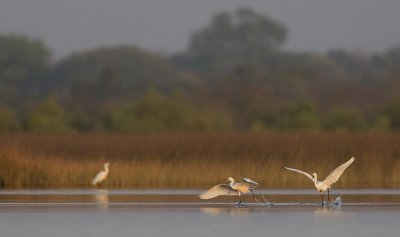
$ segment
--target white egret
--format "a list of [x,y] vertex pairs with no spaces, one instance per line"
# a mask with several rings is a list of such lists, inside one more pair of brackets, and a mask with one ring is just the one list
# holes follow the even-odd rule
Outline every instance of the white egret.
[[95,177],[92,182],[93,185],[97,185],[99,183],[103,181],[107,178],[109,172],[109,168],[110,164],[109,163],[105,163],[104,166],[104,170],[100,171]]
[[241,194],[244,193],[251,191],[253,198],[257,201],[253,192],[253,188],[254,190],[258,185],[259,184],[252,180],[247,178],[243,178],[243,182],[235,183],[234,179],[232,177],[228,177],[227,180],[231,183],[227,184],[219,184],[213,187],[205,192],[198,196],[202,199],[209,199],[222,195],[238,195],[239,197],[239,201],[238,205],[240,208],[241,204]]
[[288,170],[300,173],[306,176],[314,182],[314,185],[317,191],[319,191],[321,196],[322,201],[322,205],[323,207],[324,203],[322,192],[328,191],[328,203],[329,201],[329,190],[331,189],[331,185],[338,181],[338,180],[344,171],[355,159],[354,157],[351,157],[348,161],[338,167],[334,170],[322,181],[318,181],[317,179],[317,175],[318,174],[314,173],[311,175],[303,171],[291,168],[285,167]]

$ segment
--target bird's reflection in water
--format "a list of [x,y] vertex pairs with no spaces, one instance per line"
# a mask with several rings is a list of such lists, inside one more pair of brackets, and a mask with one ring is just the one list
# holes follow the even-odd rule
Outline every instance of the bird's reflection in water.
[[242,207],[241,208],[235,207],[230,208],[214,207],[204,207],[199,210],[203,213],[209,214],[211,215],[228,214],[232,216],[239,215],[246,215],[254,211],[255,210],[252,206],[252,208],[248,208]]
[[320,208],[316,208],[314,211],[314,216],[318,217],[321,216],[326,216],[331,215],[329,214],[333,211],[332,208],[326,207],[318,207]]
[[104,189],[98,189],[100,190],[96,190],[93,196],[95,202],[100,209],[107,210],[108,208],[109,199],[108,190]]
[[341,207],[339,206],[334,206],[334,203],[333,205],[326,207],[321,207],[317,208],[314,210],[314,214],[315,220],[332,219],[342,220],[345,221],[352,217],[352,215],[348,212],[342,211]]
[[324,219],[328,218],[329,219],[339,219],[344,220],[350,215],[345,212],[343,212],[339,209],[338,208],[326,207],[323,208],[319,207],[314,210],[314,216],[316,220]]

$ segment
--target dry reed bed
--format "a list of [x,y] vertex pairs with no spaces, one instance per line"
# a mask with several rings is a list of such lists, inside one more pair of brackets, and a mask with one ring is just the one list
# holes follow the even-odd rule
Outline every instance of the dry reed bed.
[[323,178],[334,168],[353,156],[357,157],[355,163],[349,167],[335,187],[348,188],[400,188],[400,133],[388,132],[360,133],[330,133],[326,132],[310,133],[289,132],[281,133],[268,132],[270,133],[200,133],[146,134],[104,134],[0,135],[0,186],[8,188],[26,188],[49,187],[54,188],[89,187],[91,179],[102,167],[103,162],[111,162],[109,179],[103,185],[112,188],[130,188],[134,187],[147,188],[203,188],[214,184],[229,176],[237,178],[248,177],[258,181],[262,188],[309,188],[313,186],[306,177],[284,170],[284,165],[317,173]]

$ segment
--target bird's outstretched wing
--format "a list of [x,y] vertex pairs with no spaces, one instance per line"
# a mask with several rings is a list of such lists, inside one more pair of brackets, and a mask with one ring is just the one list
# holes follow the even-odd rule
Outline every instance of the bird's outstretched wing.
[[198,196],[202,199],[209,199],[222,195],[238,195],[238,192],[230,187],[230,185],[226,184],[218,184],[208,190],[200,195]]
[[291,168],[285,167],[285,169],[296,172],[300,173],[306,176],[313,181],[314,181],[313,175],[312,177],[310,174],[309,174],[303,171]]
[[244,182],[249,184],[252,189],[256,188],[259,184],[256,182],[248,178],[243,178],[243,180]]
[[354,157],[351,157],[348,161],[338,167],[334,170],[327,176],[323,182],[327,185],[331,185],[338,181],[338,180],[344,171],[355,159]]

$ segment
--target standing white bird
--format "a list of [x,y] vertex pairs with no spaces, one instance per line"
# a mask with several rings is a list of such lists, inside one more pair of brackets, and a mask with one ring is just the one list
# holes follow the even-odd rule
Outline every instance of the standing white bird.
[[222,195],[238,195],[239,197],[239,201],[238,206],[240,207],[242,202],[241,199],[241,194],[244,193],[251,191],[253,198],[257,201],[253,192],[253,188],[254,190],[258,185],[258,183],[247,178],[243,178],[243,182],[235,183],[234,179],[232,177],[228,177],[227,180],[231,183],[227,184],[219,184],[213,187],[205,192],[198,196],[202,199],[209,199]]
[[97,185],[99,183],[103,181],[107,178],[109,172],[109,168],[110,164],[109,163],[105,163],[104,166],[104,170],[100,171],[95,177],[92,182],[93,185]]
[[338,180],[344,171],[355,159],[354,157],[351,157],[348,161],[338,167],[334,170],[322,181],[318,181],[317,179],[317,175],[318,174],[314,173],[311,175],[303,171],[291,168],[285,167],[288,170],[300,173],[306,176],[311,179],[314,183],[316,190],[320,192],[321,197],[322,201],[322,205],[323,207],[324,203],[322,192],[328,191],[328,203],[329,201],[329,190],[331,189],[331,185],[338,181]]

